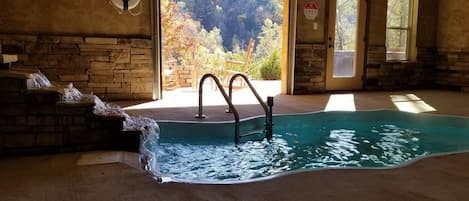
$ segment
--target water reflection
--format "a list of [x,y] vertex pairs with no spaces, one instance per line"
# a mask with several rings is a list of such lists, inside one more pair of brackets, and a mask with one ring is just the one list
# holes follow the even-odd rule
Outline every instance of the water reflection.
[[409,129],[403,129],[398,127],[394,125],[384,125],[376,130],[372,130],[372,132],[380,136],[379,140],[373,148],[376,149],[379,154],[380,159],[378,159],[378,155],[372,159],[376,163],[381,163],[385,165],[394,165],[411,159],[416,156],[423,154],[424,153],[418,152],[419,148],[419,144],[417,143],[419,140],[418,136],[420,132]]
[[325,147],[330,155],[331,158],[335,158],[338,160],[348,160],[348,159],[356,154],[359,154],[356,144],[358,144],[358,142],[354,140],[355,136],[355,131],[353,130],[339,129],[341,130],[334,130],[330,131],[330,141],[326,142],[327,147]]
[[272,141],[265,140],[261,141],[249,141],[236,146],[230,143],[211,145],[196,145],[167,142],[159,143],[158,160],[162,173],[172,175],[176,178],[206,181],[221,180],[229,181],[240,180],[267,176],[286,171],[307,168],[330,167],[381,167],[399,164],[421,155],[425,154],[419,144],[421,133],[413,129],[401,128],[395,125],[386,124],[362,128],[333,128],[323,127],[315,131],[307,130],[296,133],[289,131],[282,132],[283,134],[275,135]]
[[232,144],[210,145],[197,145],[165,143],[161,143],[159,147],[161,151],[158,157],[162,173],[171,174],[176,178],[187,179],[187,178],[206,181],[215,180],[240,180],[270,175],[291,170],[290,165],[295,154],[291,153],[287,141],[281,138],[276,137],[272,142],[266,140],[260,141],[251,141],[241,144],[237,148]]

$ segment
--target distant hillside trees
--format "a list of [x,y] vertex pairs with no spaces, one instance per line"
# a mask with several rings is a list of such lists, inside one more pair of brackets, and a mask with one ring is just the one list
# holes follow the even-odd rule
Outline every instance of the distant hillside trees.
[[220,29],[222,37],[224,40],[223,45],[226,50],[233,50],[233,41],[240,41],[240,43],[245,44],[249,41],[250,38],[256,38],[260,32],[262,32],[261,28],[267,18],[277,24],[282,24],[283,16],[283,0],[176,0],[184,5],[184,9],[196,20],[200,22],[205,29],[210,30],[216,27]]
[[218,28],[208,31],[201,26],[199,22],[193,19],[185,10],[181,9],[183,5],[172,0],[161,0],[162,48],[162,53],[163,61],[177,60],[179,64],[183,63],[193,65],[203,66],[208,68],[221,63],[224,59],[224,51],[222,45],[222,39]]

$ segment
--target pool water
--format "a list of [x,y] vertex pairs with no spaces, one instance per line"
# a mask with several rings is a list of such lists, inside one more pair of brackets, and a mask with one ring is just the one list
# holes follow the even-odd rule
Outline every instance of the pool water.
[[[408,162],[413,159],[432,154],[463,151],[469,149],[469,118],[404,113],[396,111],[361,111],[359,112],[325,112],[297,115],[283,115],[274,117],[274,136],[272,140],[263,139],[261,134],[242,140],[238,146],[233,143],[233,123],[195,123],[159,122],[161,132],[158,143],[143,144],[155,153],[157,168],[155,174],[168,176],[175,180],[208,182],[231,181],[241,181],[277,175],[287,172],[321,168],[354,167],[374,168],[379,167],[392,167]],[[255,118],[241,122],[241,132],[262,127],[265,118]]]

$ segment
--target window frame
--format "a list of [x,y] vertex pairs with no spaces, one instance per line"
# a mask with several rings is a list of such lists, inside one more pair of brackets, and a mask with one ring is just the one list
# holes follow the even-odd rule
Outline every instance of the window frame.
[[[388,12],[386,12],[386,29],[385,33],[386,61],[389,62],[400,62],[413,61],[415,60],[415,56],[413,52],[415,51],[415,42],[416,32],[414,27],[418,26],[417,25],[417,20],[416,18],[417,14],[417,10],[418,0],[407,0],[409,3],[408,17],[408,21],[407,26],[388,26],[387,21],[388,23]],[[405,31],[407,37],[406,41],[406,45],[404,55],[405,53],[405,58],[403,59],[388,59],[388,49],[387,45],[388,35],[388,30]],[[388,10],[388,4],[389,0],[387,1],[386,2],[386,6]]]

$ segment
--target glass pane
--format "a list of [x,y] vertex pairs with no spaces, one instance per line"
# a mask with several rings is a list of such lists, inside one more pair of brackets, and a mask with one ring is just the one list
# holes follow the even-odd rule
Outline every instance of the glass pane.
[[358,0],[337,0],[336,9],[335,41],[334,58],[334,70],[333,77],[353,77],[355,73],[354,67],[355,59],[356,43],[356,39],[358,20]]
[[387,27],[396,27],[407,28],[409,23],[409,1],[411,0],[388,0],[387,15]]
[[387,53],[387,60],[407,60],[407,50],[408,30],[394,29],[387,29],[386,43]]

